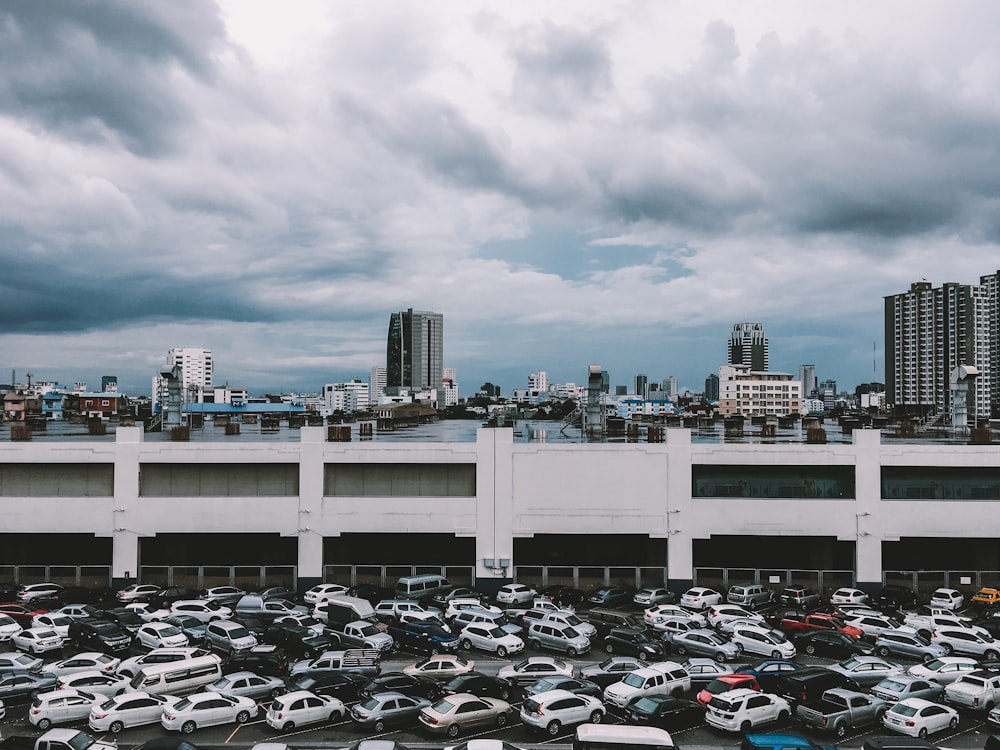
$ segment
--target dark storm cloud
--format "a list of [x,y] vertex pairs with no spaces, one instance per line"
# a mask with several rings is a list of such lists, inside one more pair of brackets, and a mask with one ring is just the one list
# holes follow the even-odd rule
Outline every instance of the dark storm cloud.
[[611,90],[613,83],[613,69],[611,56],[605,37],[607,29],[583,30],[566,26],[559,26],[547,20],[540,26],[517,29],[517,36],[510,45],[509,53],[515,62],[512,97],[516,105],[534,113],[560,117],[571,116],[575,112],[600,99]]
[[200,0],[181,0],[163,4],[136,3],[124,1],[16,0],[0,5],[0,63],[5,73],[0,79],[0,108],[8,115],[33,121],[71,138],[86,141],[105,141],[108,131],[121,139],[128,149],[141,154],[160,153],[174,142],[177,127],[190,117],[187,104],[171,85],[171,77],[181,73],[203,79],[212,77],[212,54],[223,28],[214,5]]

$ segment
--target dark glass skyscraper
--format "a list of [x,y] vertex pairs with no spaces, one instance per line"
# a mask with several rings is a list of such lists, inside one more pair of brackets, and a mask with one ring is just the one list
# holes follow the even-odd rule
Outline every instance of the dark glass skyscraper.
[[443,359],[443,315],[438,313],[410,310],[390,314],[387,342],[386,387],[403,387],[417,390],[440,387],[442,381]]
[[750,367],[752,371],[769,371],[768,340],[764,333],[763,325],[759,323],[737,323],[733,329],[728,347],[727,365],[745,365]]

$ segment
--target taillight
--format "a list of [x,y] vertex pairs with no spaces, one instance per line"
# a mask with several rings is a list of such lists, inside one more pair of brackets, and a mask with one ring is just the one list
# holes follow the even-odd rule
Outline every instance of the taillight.
[[108,714],[104,713],[105,714],[95,714],[94,717],[96,719],[102,719],[106,718]]

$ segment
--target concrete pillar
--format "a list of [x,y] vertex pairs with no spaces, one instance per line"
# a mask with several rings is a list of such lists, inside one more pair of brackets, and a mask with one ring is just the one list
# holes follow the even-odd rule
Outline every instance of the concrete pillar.
[[693,531],[692,466],[691,430],[687,429],[667,429],[664,434],[667,446],[666,489],[667,564],[668,588],[681,593],[693,584]]
[[882,559],[882,541],[885,535],[881,513],[881,434],[879,430],[854,430],[853,435],[855,452],[856,528],[855,550],[856,554],[855,569],[857,587],[870,593],[877,593],[882,587],[883,570]]
[[143,427],[119,427],[116,431],[113,492],[114,496],[109,532],[113,539],[112,556],[112,587],[117,590],[139,579],[139,534],[137,512],[140,488],[139,455],[144,436]]
[[502,585],[512,580],[514,563],[513,550],[513,430],[504,428],[479,428],[477,432],[476,508],[476,586],[486,593],[492,593]]
[[323,581],[324,565],[323,551],[324,541],[324,531],[319,527],[324,518],[323,505],[324,477],[324,448],[326,432],[322,426],[303,426],[300,430],[298,526],[297,531],[297,586],[300,593]]

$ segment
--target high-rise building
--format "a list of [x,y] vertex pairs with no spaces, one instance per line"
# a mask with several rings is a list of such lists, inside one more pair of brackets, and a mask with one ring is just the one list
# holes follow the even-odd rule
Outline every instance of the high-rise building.
[[676,376],[671,375],[661,381],[661,390],[665,392],[668,399],[674,401],[678,398],[679,390],[679,384]]
[[719,380],[720,393],[719,404],[719,412],[724,416],[741,415],[746,417],[775,415],[780,416],[801,414],[801,384],[792,374],[764,371],[756,371],[745,365],[724,365],[720,367]]
[[350,413],[369,410],[369,385],[358,378],[351,381],[324,385],[322,389],[323,406],[327,413],[339,412]]
[[442,381],[443,359],[443,314],[410,309],[404,312],[391,313],[387,343],[386,386],[409,388],[415,390],[437,389]]
[[999,403],[994,396],[998,391],[996,363],[1000,341],[997,326],[997,274],[981,277],[979,286],[948,282],[935,289],[928,281],[913,282],[908,292],[885,297],[885,343],[886,398],[890,409],[899,414],[941,414],[948,421],[952,408],[951,374],[958,366],[974,366],[978,373],[967,396],[967,413],[972,420],[986,419]]
[[649,389],[648,376],[644,374],[637,374],[635,377],[635,394],[642,399],[649,399]]
[[803,398],[808,398],[812,396],[817,387],[817,381],[815,365],[811,364],[804,364],[799,366],[799,379],[802,385]]
[[546,371],[540,371],[529,374],[528,379],[528,390],[542,392],[547,391],[548,387]]
[[[188,347],[169,349],[165,363],[168,369],[175,367],[180,370],[180,384],[183,401],[187,403],[203,403],[206,393],[212,393],[214,368],[211,349]],[[153,396],[155,401],[162,403],[167,397],[167,386],[165,378],[157,374],[153,379]]]
[[768,340],[764,333],[763,325],[759,323],[744,322],[735,324],[728,345],[727,364],[748,366],[752,371],[762,372],[769,370]]
[[371,368],[369,382],[369,399],[372,404],[378,403],[378,399],[384,394],[387,381],[386,367],[375,366]]
[[705,381],[704,388],[705,392],[704,397],[706,401],[718,401],[720,396],[720,380],[718,375],[713,373],[708,376]]

